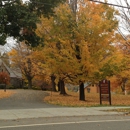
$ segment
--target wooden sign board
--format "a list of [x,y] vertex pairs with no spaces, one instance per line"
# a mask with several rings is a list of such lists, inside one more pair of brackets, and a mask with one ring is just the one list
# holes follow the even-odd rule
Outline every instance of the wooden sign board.
[[103,81],[99,81],[100,95],[100,104],[102,104],[102,101],[109,101],[109,102],[111,106],[111,99],[110,86],[110,81],[108,80],[101,80]]

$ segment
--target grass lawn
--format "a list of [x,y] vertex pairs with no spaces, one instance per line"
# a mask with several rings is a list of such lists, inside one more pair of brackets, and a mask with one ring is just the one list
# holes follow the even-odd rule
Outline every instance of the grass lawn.
[[8,90],[7,89],[5,93],[4,90],[0,90],[0,100],[2,98],[6,98],[11,96],[14,92]]
[[[67,94],[69,95],[64,96],[59,94],[59,92],[48,92],[50,95],[44,98],[44,101],[48,103],[53,104],[64,106],[79,107],[84,107],[97,106],[101,106],[99,97],[99,94],[85,93],[85,99],[87,100],[83,101],[79,101],[79,93],[71,92],[67,91]],[[112,106],[130,106],[130,95],[113,94],[112,94],[111,96]],[[107,101],[103,101],[102,104],[103,104],[102,106],[107,106],[108,104],[109,106],[109,102]]]

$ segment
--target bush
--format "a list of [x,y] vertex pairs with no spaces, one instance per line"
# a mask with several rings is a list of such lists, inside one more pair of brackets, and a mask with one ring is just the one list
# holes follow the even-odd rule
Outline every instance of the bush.
[[16,87],[12,85],[7,85],[7,88],[10,89],[16,89]]
[[41,90],[41,88],[39,87],[33,86],[32,89],[35,90]]
[[5,84],[0,84],[0,89],[5,89]]
[[24,86],[23,89],[28,89],[28,86]]

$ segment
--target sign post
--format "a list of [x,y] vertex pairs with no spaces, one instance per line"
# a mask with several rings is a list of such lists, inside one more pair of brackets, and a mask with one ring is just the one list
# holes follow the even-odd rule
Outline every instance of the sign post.
[[6,92],[6,76],[5,79],[5,87],[4,91]]
[[100,95],[100,105],[102,105],[102,101],[109,101],[110,106],[111,104],[111,98],[110,85],[110,81],[108,80],[101,80],[103,81],[99,81]]

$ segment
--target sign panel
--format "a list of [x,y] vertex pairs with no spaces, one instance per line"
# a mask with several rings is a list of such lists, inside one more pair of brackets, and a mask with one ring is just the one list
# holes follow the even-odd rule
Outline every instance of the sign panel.
[[109,95],[101,95],[102,102],[103,101],[109,101]]
[[108,80],[101,80],[103,81],[99,81],[100,95],[100,104],[102,104],[102,101],[109,101],[109,102],[111,106],[111,99],[110,86],[110,81]]

